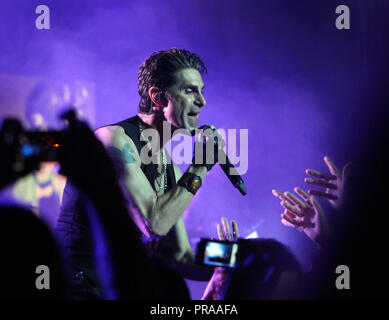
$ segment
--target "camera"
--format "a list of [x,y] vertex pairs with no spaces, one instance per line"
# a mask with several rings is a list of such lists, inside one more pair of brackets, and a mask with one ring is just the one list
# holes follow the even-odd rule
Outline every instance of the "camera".
[[222,267],[233,268],[236,266],[238,249],[238,243],[229,241],[215,240],[207,239],[203,238],[198,244],[195,258],[197,264],[212,266],[217,266]]
[[38,131],[27,131],[19,134],[19,152],[21,156],[27,159],[31,157],[35,158],[38,162],[51,161],[58,161],[57,152],[60,146],[60,131],[48,131],[44,132]]
[[61,131],[25,131],[18,119],[5,119],[0,130],[0,145],[6,156],[2,161],[6,161],[12,166],[12,170],[16,173],[29,171],[38,169],[41,162],[52,161],[58,161],[58,150],[61,144],[60,139],[63,132]]

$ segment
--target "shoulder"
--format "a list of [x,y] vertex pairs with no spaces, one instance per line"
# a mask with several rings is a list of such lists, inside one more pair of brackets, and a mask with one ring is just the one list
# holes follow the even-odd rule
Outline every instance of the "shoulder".
[[127,135],[122,127],[117,125],[108,126],[102,127],[94,131],[95,136],[102,142],[104,146],[109,147],[115,147],[121,150],[125,145],[129,145],[131,148],[136,150],[134,143],[131,138]]
[[119,126],[113,125],[111,126],[106,126],[99,128],[98,129],[94,131],[95,136],[104,144],[106,145],[111,143],[114,139],[122,138],[122,136],[126,134],[123,128]]

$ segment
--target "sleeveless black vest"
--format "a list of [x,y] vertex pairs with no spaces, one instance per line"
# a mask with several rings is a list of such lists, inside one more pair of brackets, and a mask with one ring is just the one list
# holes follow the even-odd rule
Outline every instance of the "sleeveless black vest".
[[[140,136],[139,121],[143,123],[141,119],[137,116],[136,116],[120,122],[113,125],[122,127],[127,135],[131,138],[135,145],[139,154],[140,154],[142,148],[145,146],[146,142],[140,140]],[[157,166],[151,162],[149,165],[144,165],[142,162],[141,168],[153,188],[154,188],[154,181],[157,171]],[[176,183],[173,166],[171,163],[167,165],[167,171],[168,185],[167,190],[173,187]]]

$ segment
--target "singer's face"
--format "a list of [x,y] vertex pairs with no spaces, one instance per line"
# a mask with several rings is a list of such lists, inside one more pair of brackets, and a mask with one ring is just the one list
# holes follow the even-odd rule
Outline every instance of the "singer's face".
[[176,73],[176,80],[175,84],[169,87],[167,91],[167,95],[168,105],[163,110],[166,120],[170,122],[173,127],[187,130],[191,132],[198,127],[199,122],[198,118],[202,108],[206,103],[203,94],[204,84],[201,75],[197,69],[187,68]]

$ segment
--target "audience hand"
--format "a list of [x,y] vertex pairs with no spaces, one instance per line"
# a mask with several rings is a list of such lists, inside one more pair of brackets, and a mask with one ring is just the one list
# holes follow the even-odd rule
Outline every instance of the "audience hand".
[[351,162],[350,162],[345,165],[341,172],[329,157],[325,155],[324,160],[329,169],[331,175],[324,173],[311,169],[307,169],[306,173],[311,176],[318,179],[307,178],[306,177],[304,181],[309,184],[314,185],[325,188],[325,191],[315,190],[309,189],[308,193],[312,195],[322,197],[328,199],[332,206],[337,209],[342,209],[344,202],[344,194],[345,184],[346,180],[350,173]]
[[[222,292],[228,285],[229,279],[231,274],[230,269],[222,267],[216,267],[214,273],[214,274],[209,282],[205,291],[203,295],[202,300],[222,300]],[[237,241],[239,237],[239,232],[236,221],[231,221],[232,231],[232,235],[231,233],[229,225],[227,220],[224,216],[221,220],[223,224],[217,224],[217,229],[219,240]]]
[[284,208],[284,211],[281,215],[281,222],[286,226],[291,227],[305,234],[313,241],[323,246],[325,246],[328,239],[329,229],[327,219],[324,211],[320,205],[313,196],[308,194],[300,188],[296,187],[294,190],[303,200],[300,199],[290,192],[282,193],[276,190],[272,190],[273,194],[281,200],[281,204]]

